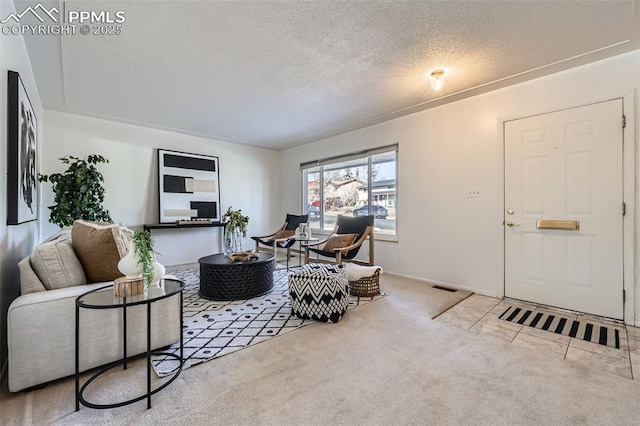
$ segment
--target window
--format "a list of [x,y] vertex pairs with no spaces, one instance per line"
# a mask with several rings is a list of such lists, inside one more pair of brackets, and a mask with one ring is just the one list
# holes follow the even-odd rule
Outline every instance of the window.
[[331,231],[338,215],[358,216],[375,215],[375,234],[396,235],[397,191],[397,144],[385,147],[361,152],[302,164],[301,169],[303,173],[303,197],[305,201],[303,209],[309,216],[311,229]]

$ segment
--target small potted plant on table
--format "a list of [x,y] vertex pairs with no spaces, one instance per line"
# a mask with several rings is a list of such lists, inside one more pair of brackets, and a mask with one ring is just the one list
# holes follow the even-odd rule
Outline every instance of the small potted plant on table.
[[223,222],[225,223],[224,232],[224,252],[227,257],[231,254],[242,252],[242,237],[246,237],[247,233],[247,226],[249,222],[249,217],[241,214],[241,209],[235,210],[230,206],[227,211],[222,217]]
[[160,279],[164,276],[165,272],[164,266],[157,262],[153,239],[148,231],[136,231],[130,244],[129,253],[121,259],[118,265],[119,270],[129,278],[140,277],[143,279],[145,288],[149,291],[157,293],[159,289]]

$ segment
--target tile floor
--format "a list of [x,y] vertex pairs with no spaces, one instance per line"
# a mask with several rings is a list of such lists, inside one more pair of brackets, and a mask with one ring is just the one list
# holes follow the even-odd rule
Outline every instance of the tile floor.
[[[474,294],[440,315],[436,319],[476,333],[484,333],[504,340],[518,346],[542,352],[550,356],[555,356],[630,379],[640,380],[640,328],[626,326],[620,322],[590,315],[536,305],[508,299],[503,300]],[[526,307],[536,312],[549,312],[571,320],[587,320],[594,324],[603,324],[619,330],[620,335],[620,349],[613,348],[562,335],[499,319],[499,317],[509,306]]]

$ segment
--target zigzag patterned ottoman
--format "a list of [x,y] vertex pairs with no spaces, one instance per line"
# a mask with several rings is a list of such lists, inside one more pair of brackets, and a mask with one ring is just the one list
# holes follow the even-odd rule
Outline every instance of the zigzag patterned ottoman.
[[289,287],[290,297],[293,314],[303,319],[311,319],[319,321],[337,323],[342,317],[349,305],[348,286],[348,281],[341,265],[308,264],[289,276]]

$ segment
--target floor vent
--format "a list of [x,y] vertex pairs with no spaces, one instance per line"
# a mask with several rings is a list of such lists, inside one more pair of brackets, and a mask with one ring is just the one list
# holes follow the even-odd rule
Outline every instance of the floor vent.
[[432,288],[446,291],[451,292],[456,292],[457,290],[458,289],[453,289],[444,287],[439,285],[434,285]]
[[510,306],[500,315],[499,319],[550,332],[567,336],[618,349],[620,348],[620,339],[619,330],[615,328],[594,324],[587,321],[574,320],[564,317],[559,313],[557,314],[538,312],[524,308]]

